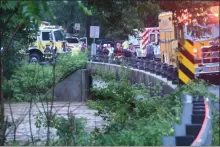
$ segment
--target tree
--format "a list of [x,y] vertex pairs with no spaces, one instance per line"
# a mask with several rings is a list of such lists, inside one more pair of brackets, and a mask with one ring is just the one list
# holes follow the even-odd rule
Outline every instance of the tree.
[[[91,15],[91,11],[90,11],[84,6],[84,2],[82,1],[75,0],[73,1],[49,1],[49,3],[48,4],[51,9],[51,13],[52,13],[54,17],[54,21],[53,24],[65,26],[63,27],[66,28],[68,33],[74,33],[73,28],[75,23],[80,23],[80,30],[81,31],[77,32],[83,36],[85,35],[86,16],[87,15]],[[45,16],[43,11],[41,11],[40,18],[43,20],[50,21],[51,23],[51,18],[49,18],[46,16]]]
[[160,0],[160,6],[163,11],[172,11],[173,13],[173,18],[175,22],[176,23],[180,22],[178,18],[179,18],[184,14],[188,13],[188,17],[189,15],[191,20],[196,19],[199,24],[203,24],[207,15],[206,10],[212,6],[219,6],[219,1],[188,1],[190,0],[183,1],[179,0],[173,1],[166,0],[168,1],[162,0]]
[[[6,57],[10,59],[7,60],[10,62],[12,58],[9,58],[10,54],[6,54],[6,56],[4,56],[4,53],[8,53],[10,49],[12,53],[13,52],[15,51],[12,44],[16,44],[15,38],[18,37],[23,37],[27,39],[28,39],[28,35],[24,34],[30,32],[30,28],[37,27],[40,21],[40,19],[38,16],[41,9],[42,7],[48,16],[51,13],[48,11],[47,2],[41,1],[42,2],[34,1],[14,1],[2,0],[4,1],[0,1],[0,47],[3,47],[3,54],[2,52],[0,57],[1,81],[1,87],[0,108],[0,145],[4,145],[5,138],[4,134],[5,132],[4,111],[4,97],[2,89],[2,85],[4,77],[4,70],[3,72],[4,67],[6,67],[2,61],[6,61],[4,57]],[[16,58],[13,53],[11,57]]]
[[98,25],[101,27],[102,37],[106,37],[107,36],[117,38],[123,38],[129,34],[133,34],[133,29],[139,29],[147,27],[154,27],[158,26],[157,21],[157,17],[156,17],[160,11],[160,9],[158,3],[154,0],[143,1],[141,0],[125,0],[121,1],[115,0],[88,0],[88,3],[90,7],[93,12],[93,17],[92,24]]

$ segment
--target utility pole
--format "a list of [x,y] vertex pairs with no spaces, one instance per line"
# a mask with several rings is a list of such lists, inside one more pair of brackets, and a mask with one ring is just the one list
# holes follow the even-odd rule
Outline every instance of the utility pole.
[[[88,44],[91,44],[92,42],[92,40],[90,38],[90,28],[91,24],[92,16],[87,15],[86,18],[86,36],[88,39]],[[92,4],[92,0],[84,0],[86,1],[86,5],[89,10]]]

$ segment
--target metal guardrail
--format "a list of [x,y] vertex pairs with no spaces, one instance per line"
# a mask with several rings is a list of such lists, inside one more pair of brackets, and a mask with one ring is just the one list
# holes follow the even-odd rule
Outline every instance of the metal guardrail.
[[181,116],[181,120],[180,124],[178,124],[174,125],[174,136],[171,136],[163,137],[163,146],[210,146],[212,142],[212,122],[211,107],[209,99],[202,96],[201,96],[197,98],[190,96],[187,95],[182,97],[183,107],[182,115]]
[[162,63],[158,60],[150,60],[142,58],[130,57],[123,57],[111,56],[113,57],[107,56],[94,56],[87,58],[90,60],[88,61],[107,63],[119,65],[123,65],[131,67],[135,69],[137,69],[150,72],[151,73],[155,74],[162,77],[162,78],[166,78],[168,81],[172,81],[172,84],[177,84],[178,82],[178,75],[177,68],[172,65],[170,65]]
[[[181,116],[181,123],[174,125],[174,136],[163,137],[162,141],[164,146],[207,146],[211,145],[212,139],[212,118],[210,102],[208,98],[205,99],[203,96],[195,97],[190,96],[186,95],[181,97],[183,105],[183,108]],[[143,59],[139,59],[132,57],[120,57],[98,56],[93,56],[89,58],[89,61],[96,62],[108,63],[113,64],[129,66],[135,69],[143,70],[164,77],[162,78],[167,78],[168,81],[172,81],[173,84],[178,81],[178,76],[177,69],[171,65],[164,64],[159,61]]]

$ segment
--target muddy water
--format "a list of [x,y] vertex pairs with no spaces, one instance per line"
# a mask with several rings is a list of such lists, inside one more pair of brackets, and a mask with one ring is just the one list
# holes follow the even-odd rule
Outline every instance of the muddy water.
[[[33,104],[31,111],[30,108],[30,104],[28,103],[12,103],[11,105],[12,113],[16,126],[17,124],[16,136],[16,140],[20,142],[24,142],[31,141],[31,135],[30,126],[32,131],[32,133],[35,141],[36,140],[46,140],[47,134],[47,128],[43,127],[39,128],[37,128],[35,124],[36,120],[36,116],[41,112],[43,112],[47,111],[46,103],[42,104],[43,103],[37,103]],[[57,114],[59,116],[67,117],[68,112],[70,112],[78,118],[85,118],[86,120],[86,126],[85,126],[87,131],[92,131],[95,127],[102,128],[102,127],[104,123],[101,117],[95,115],[96,111],[97,110],[92,110],[85,106],[85,103],[54,102],[53,107],[53,112]],[[8,141],[12,141],[14,137],[14,125],[12,125],[6,130],[7,137],[6,137]],[[9,122],[12,122],[12,119],[9,104],[5,104],[5,115]],[[55,139],[56,139],[56,129],[52,128],[50,130],[50,136]],[[30,125],[30,121],[28,120],[31,120],[31,125]]]

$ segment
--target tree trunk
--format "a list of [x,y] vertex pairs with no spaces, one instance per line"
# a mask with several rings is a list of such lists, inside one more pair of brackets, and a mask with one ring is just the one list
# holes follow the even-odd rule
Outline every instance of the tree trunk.
[[[2,88],[3,80],[3,75],[2,60],[2,55],[0,55],[0,64],[1,76],[0,81],[1,85],[0,96],[0,146],[3,146],[4,144],[5,137],[5,133],[4,129],[5,131],[4,122],[4,101]],[[1,42],[0,44],[0,49],[1,47]]]

